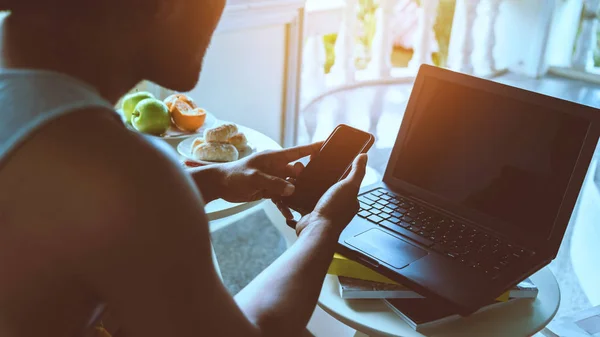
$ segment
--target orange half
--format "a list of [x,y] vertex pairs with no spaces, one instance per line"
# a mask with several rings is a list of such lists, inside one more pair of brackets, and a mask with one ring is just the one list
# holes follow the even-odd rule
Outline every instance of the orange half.
[[172,119],[175,125],[180,129],[184,131],[190,132],[194,132],[204,125],[206,118],[206,110],[199,108],[191,108],[190,105],[180,100],[177,100],[172,104],[171,109],[171,113]]
[[187,96],[183,94],[174,94],[167,97],[164,101],[164,102],[167,106],[170,109],[176,101],[182,101],[188,104],[193,109],[197,108],[197,106],[193,100]]

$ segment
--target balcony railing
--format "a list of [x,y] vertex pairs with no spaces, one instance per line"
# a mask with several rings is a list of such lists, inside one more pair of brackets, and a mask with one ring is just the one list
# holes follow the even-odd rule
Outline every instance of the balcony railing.
[[[450,45],[447,64],[441,64],[456,70],[468,73],[476,73],[483,76],[501,72],[497,69],[493,51],[496,44],[496,33],[495,28],[502,0],[456,0],[455,5],[453,0],[380,0],[376,3],[375,20],[375,32],[370,41],[371,56],[366,58],[365,65],[357,68],[357,46],[361,33],[360,26],[365,24],[358,19],[359,0],[308,0],[306,11],[306,26],[302,81],[302,106],[306,107],[319,98],[334,92],[358,86],[397,82],[399,83],[413,81],[420,64],[433,64],[432,53],[440,51],[439,43],[434,30],[435,25],[453,25],[444,28],[450,31]],[[400,67],[392,64],[391,60],[395,44],[407,40],[408,47],[412,50],[412,57],[406,66]],[[449,2],[453,5],[442,8],[455,8],[448,22],[439,22],[438,7]],[[473,34],[476,21],[480,18],[487,27],[485,38],[476,39]],[[327,50],[322,38],[330,34],[337,34],[333,53]],[[331,62],[332,57],[334,62],[330,72],[326,72],[326,63]]]
[[595,49],[598,20],[598,13],[600,2],[600,0],[586,0],[583,6],[581,27],[577,39],[572,61],[572,66],[574,70],[585,71],[591,68],[594,68],[593,53]]
[[[568,58],[570,62],[563,62],[560,64],[550,64],[549,72],[564,77],[582,80],[598,84],[600,84],[600,26],[599,22],[600,8],[600,0],[582,0],[577,3],[569,4],[575,8],[575,10],[570,10],[571,14],[576,14],[579,22],[577,32],[573,31],[575,38],[572,44],[566,43],[567,52],[570,53]],[[558,26],[557,31],[564,27]],[[567,47],[574,46],[571,48]]]

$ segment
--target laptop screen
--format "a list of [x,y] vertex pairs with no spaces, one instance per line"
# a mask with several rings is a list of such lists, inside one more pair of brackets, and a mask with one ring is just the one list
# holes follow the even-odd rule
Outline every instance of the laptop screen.
[[588,120],[556,110],[431,77],[426,77],[412,113],[410,124],[394,169],[394,177],[464,208],[470,209],[537,234],[549,236],[584,142],[589,126]]

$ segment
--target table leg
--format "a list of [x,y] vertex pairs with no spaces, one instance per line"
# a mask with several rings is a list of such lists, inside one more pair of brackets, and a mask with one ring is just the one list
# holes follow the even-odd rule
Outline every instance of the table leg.
[[361,332],[357,331],[354,336],[355,337],[369,337],[369,336]]

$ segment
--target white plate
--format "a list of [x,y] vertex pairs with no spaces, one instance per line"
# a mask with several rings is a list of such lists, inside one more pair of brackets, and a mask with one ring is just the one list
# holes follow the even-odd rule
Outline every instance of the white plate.
[[[198,138],[203,138],[199,137],[192,136],[184,140],[178,144],[177,149],[178,153],[188,160],[202,165],[209,165],[220,164],[223,162],[216,162],[206,161],[195,159],[192,155],[192,145],[194,141]],[[244,158],[257,152],[257,148],[249,142],[248,144],[249,150],[240,153],[238,160]]]
[[[159,138],[168,139],[181,139],[192,136],[197,135],[203,135],[205,130],[212,128],[217,124],[218,120],[212,113],[206,112],[206,117],[205,122],[202,127],[194,132],[188,132],[180,130],[176,126],[172,125],[171,126],[164,135],[160,136],[154,136]],[[127,123],[125,123],[128,128],[134,131],[138,132],[134,127]],[[123,116],[122,112],[119,108],[119,115]]]

